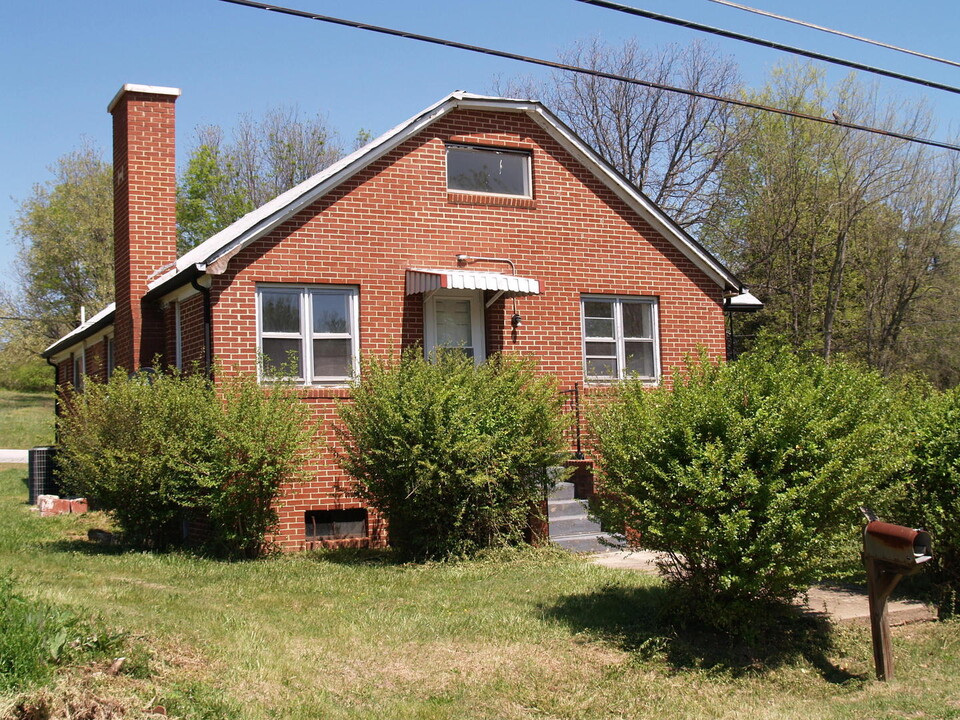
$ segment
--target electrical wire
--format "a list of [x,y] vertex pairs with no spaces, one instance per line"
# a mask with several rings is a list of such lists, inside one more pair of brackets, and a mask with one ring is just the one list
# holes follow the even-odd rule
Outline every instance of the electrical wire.
[[606,0],[575,0],[582,3],[707,33],[809,58],[928,87],[953,93],[960,94],[960,88],[879,68],[778,43],[722,29],[668,16]]
[[602,71],[518,54],[419,34],[265,3],[254,0],[219,0],[224,2],[337,25],[458,49],[565,71],[573,72],[728,104],[754,110],[763,111],[870,133],[953,151],[960,152],[960,145],[845,121],[838,118],[829,118],[765,105],[747,100],[716,95]]
[[864,37],[797,19],[776,14],[771,12],[724,0],[707,0],[715,3],[794,24],[880,47],[960,68],[960,62],[955,61],[901,47]]

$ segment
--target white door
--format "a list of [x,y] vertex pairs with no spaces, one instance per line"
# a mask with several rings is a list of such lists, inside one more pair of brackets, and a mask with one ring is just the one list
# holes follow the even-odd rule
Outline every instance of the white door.
[[482,291],[439,290],[430,296],[424,303],[424,338],[425,352],[429,358],[438,347],[460,349],[479,364],[485,359],[484,328],[484,312]]

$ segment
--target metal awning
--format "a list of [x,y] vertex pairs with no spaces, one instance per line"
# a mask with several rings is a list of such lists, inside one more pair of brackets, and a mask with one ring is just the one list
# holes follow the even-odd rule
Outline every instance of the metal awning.
[[441,289],[490,290],[509,296],[532,295],[540,293],[539,281],[535,279],[489,272],[454,269],[406,269],[406,294],[426,293]]

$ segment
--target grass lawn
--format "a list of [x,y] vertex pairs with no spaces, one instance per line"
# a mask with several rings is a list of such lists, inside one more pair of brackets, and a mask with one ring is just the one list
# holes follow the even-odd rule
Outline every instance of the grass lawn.
[[506,553],[480,561],[418,565],[394,564],[387,555],[364,553],[301,554],[256,562],[228,563],[180,555],[125,552],[88,543],[85,530],[107,524],[102,514],[41,519],[27,508],[23,468],[0,470],[0,574],[11,570],[24,594],[86,614],[95,614],[130,633],[135,672],[109,676],[80,668],[65,673],[56,692],[120,698],[130,710],[124,717],[150,717],[139,712],[161,703],[172,716],[195,718],[450,718],[960,718],[960,624],[924,624],[893,629],[898,678],[887,685],[874,681],[869,631],[859,628],[830,629],[809,621],[785,622],[782,630],[751,649],[670,625],[670,597],[653,577],[593,565],[549,550]]
[[54,442],[54,393],[29,393],[6,390],[0,390],[0,448],[19,449],[28,449],[35,446],[50,445]]

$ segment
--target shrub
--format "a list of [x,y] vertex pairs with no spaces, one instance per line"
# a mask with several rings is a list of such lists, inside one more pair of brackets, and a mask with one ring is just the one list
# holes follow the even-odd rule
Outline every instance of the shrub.
[[379,509],[387,518],[391,544],[405,557],[424,558],[474,553],[477,549],[517,542],[522,538],[535,502],[544,498],[545,468],[562,463],[566,448],[561,400],[553,379],[537,374],[531,362],[497,356],[478,366],[461,352],[440,352],[432,363],[424,360],[421,350],[409,349],[397,362],[366,358],[360,377],[352,383],[353,401],[340,406],[338,431],[340,463],[356,483],[356,491]]
[[226,377],[217,390],[200,374],[183,375],[175,372],[127,377],[118,372],[105,384],[87,383],[83,394],[69,394],[60,422],[61,447],[58,459],[59,480],[70,492],[91,497],[114,514],[127,542],[141,548],[165,548],[182,540],[181,523],[187,513],[209,518],[212,524],[211,545],[227,555],[252,557],[264,552],[266,538],[276,520],[275,501],[283,484],[299,477],[301,461],[313,441],[308,409],[287,386],[261,387],[252,376]]
[[960,387],[941,393],[932,393],[919,407],[917,413],[915,458],[909,474],[910,484],[905,494],[901,512],[904,523],[923,527],[931,533],[933,545],[933,558],[931,562],[935,580],[941,591],[940,606],[941,616],[955,613],[960,605],[960,528],[957,523],[960,518]]
[[878,375],[837,358],[829,365],[817,358],[803,358],[768,342],[732,363],[717,365],[702,356],[676,375],[674,388],[647,389],[638,382],[626,382],[615,391],[611,401],[593,412],[600,494],[593,508],[607,528],[630,528],[630,538],[648,549],[667,553],[661,569],[688,600],[690,610],[720,627],[755,616],[757,604],[786,602],[808,587],[838,548],[851,547],[843,540],[857,536],[861,523],[857,506],[866,503],[883,509],[893,487],[891,477],[907,463],[909,435],[903,428],[894,398]]

